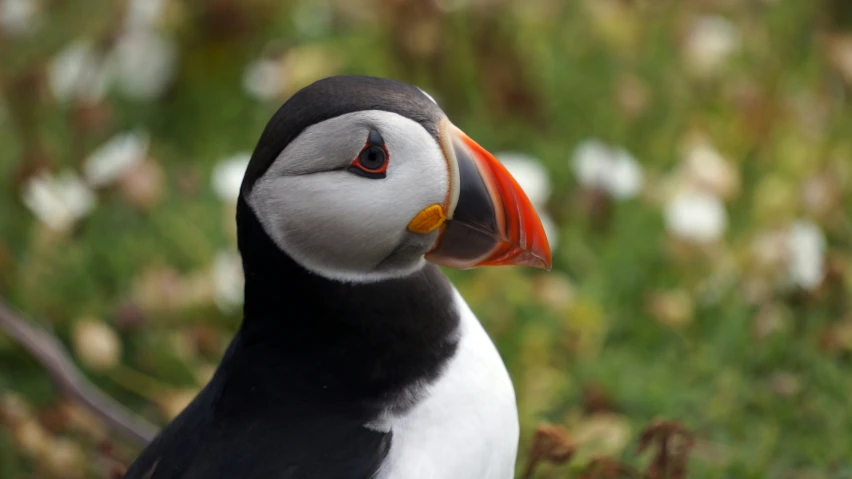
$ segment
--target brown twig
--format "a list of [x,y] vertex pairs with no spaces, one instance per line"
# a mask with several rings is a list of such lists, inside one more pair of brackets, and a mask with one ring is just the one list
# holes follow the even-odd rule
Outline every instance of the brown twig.
[[560,464],[566,462],[571,459],[576,451],[577,446],[575,442],[561,426],[542,423],[537,427],[530,450],[527,465],[524,472],[521,477],[525,479],[531,479],[538,465],[542,462],[546,461],[556,464]]
[[638,479],[640,476],[638,472],[630,466],[613,459],[606,457],[597,457],[591,461],[577,478],[578,479]]
[[135,415],[101,391],[83,376],[73,362],[64,346],[54,337],[13,312],[11,308],[0,298],[0,327],[33,356],[46,370],[60,391],[70,399],[84,406],[103,421],[108,428],[139,445],[146,445],[153,439],[157,432],[156,426]]
[[688,457],[695,444],[695,440],[692,434],[685,430],[680,423],[673,421],[657,421],[645,429],[641,435],[638,450],[640,454],[650,449],[653,444],[657,444],[657,450],[646,472],[646,478],[651,479],[682,479],[686,478]]

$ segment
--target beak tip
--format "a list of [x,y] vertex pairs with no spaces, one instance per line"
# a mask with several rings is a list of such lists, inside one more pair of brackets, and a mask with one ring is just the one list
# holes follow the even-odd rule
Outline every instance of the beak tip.
[[543,227],[537,215],[533,216],[537,221],[533,222],[533,226],[529,228],[534,232],[527,237],[533,239],[522,246],[524,253],[526,265],[548,271],[552,270],[552,252]]
[[552,260],[550,254],[543,256],[535,256],[536,261],[537,259],[537,264],[531,265],[537,268],[542,269],[546,271],[551,271],[552,267]]
[[524,249],[513,259],[503,264],[512,264],[522,266],[532,267],[538,269],[542,269],[548,271],[552,270],[552,260],[549,248],[544,250],[536,248],[537,249]]

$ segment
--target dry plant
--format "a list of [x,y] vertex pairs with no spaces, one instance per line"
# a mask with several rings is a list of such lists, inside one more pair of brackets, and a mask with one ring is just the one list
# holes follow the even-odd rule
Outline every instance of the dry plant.
[[[646,427],[640,435],[637,453],[653,452],[652,460],[643,472],[630,465],[613,458],[604,456],[593,458],[574,479],[685,479],[687,475],[687,466],[689,455],[695,444],[695,437],[676,421],[659,420]],[[542,423],[536,430],[530,449],[527,465],[521,479],[532,479],[537,467],[544,462],[560,464],[570,461],[577,449],[577,444],[561,426]]]
[[564,463],[570,460],[576,451],[576,442],[568,436],[567,432],[563,427],[546,423],[542,423],[536,429],[528,458],[527,465],[524,472],[521,477],[524,479],[530,479],[538,465],[543,462],[550,462],[556,464]]
[[679,422],[661,420],[654,423],[646,428],[640,436],[638,451],[642,453],[656,446],[656,451],[652,461],[645,473],[646,479],[686,479],[688,456],[695,444],[695,440],[691,433],[685,430]]

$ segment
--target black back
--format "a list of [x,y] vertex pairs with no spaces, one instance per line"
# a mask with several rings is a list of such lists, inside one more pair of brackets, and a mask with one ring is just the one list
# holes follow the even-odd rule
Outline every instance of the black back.
[[[241,196],[237,213],[239,244],[246,278],[244,320],[212,380],[187,409],[166,427],[130,468],[125,478],[168,479],[210,478],[365,479],[373,476],[390,449],[393,432],[379,432],[363,427],[387,410],[402,411],[416,401],[421,386],[438,377],[456,349],[459,318],[454,308],[452,287],[437,267],[430,265],[408,277],[370,284],[348,284],[326,279],[305,270],[277,247],[265,233],[256,216]],[[258,143],[242,186],[245,193],[290,140],[311,123],[292,114],[310,109],[313,101],[319,104],[310,119],[353,111],[366,100],[374,108],[392,110],[428,125],[431,120],[414,107],[423,101],[435,105],[415,88],[397,82],[363,77],[342,77],[354,80],[327,79],[299,92],[276,113]],[[400,95],[396,103],[380,99]],[[328,95],[339,95],[338,101],[328,101]],[[360,90],[367,100],[354,98]]]

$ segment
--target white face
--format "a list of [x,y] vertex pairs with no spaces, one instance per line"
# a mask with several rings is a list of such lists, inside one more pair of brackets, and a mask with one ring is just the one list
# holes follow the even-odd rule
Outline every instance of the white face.
[[[397,114],[378,110],[370,110],[345,114],[308,127],[287,146],[253,187],[246,198],[266,232],[281,249],[305,268],[328,278],[355,282],[374,281],[409,274],[423,265],[423,256],[434,246],[439,230],[424,234],[410,232],[407,227],[413,218],[430,205],[447,204],[451,199],[452,169],[437,140],[419,123]],[[368,143],[372,131],[379,133],[387,153],[387,167],[383,178],[365,177],[350,167]]]

